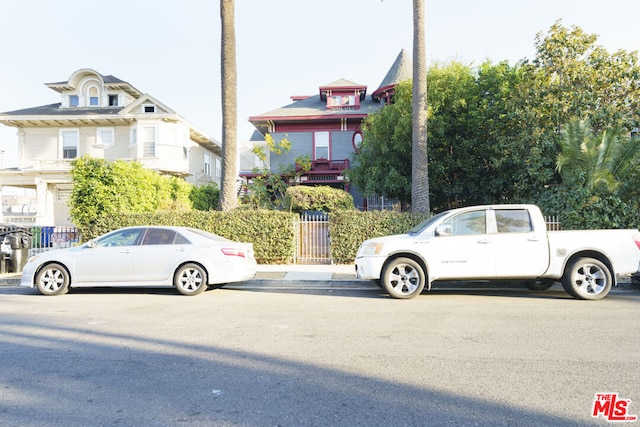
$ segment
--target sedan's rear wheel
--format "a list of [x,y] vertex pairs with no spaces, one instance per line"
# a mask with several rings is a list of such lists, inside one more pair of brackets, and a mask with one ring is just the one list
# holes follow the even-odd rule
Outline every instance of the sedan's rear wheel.
[[176,272],[174,278],[174,285],[181,294],[189,296],[194,295],[198,295],[207,289],[207,278],[206,273],[203,268],[196,264],[192,263],[188,263],[180,267]]
[[425,285],[425,274],[419,263],[409,258],[396,258],[388,263],[383,270],[382,277],[382,283],[383,287],[392,298],[405,299],[413,298],[421,293]]
[[567,269],[562,279],[562,285],[566,292],[577,299],[592,300],[596,300],[604,298],[610,291],[612,284],[612,275],[608,267],[599,260],[585,257],[576,259]]
[[41,268],[36,277],[36,284],[37,288],[41,294],[51,296],[64,294],[68,292],[70,281],[70,277],[65,267],[60,264],[52,263]]

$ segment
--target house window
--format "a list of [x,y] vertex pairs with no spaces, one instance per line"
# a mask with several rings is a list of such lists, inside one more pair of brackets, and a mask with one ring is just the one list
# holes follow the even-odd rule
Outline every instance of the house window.
[[79,105],[79,99],[78,95],[70,95],[69,98],[69,107],[78,107]]
[[98,128],[96,136],[96,145],[105,148],[112,146],[114,143],[114,128]]
[[98,88],[96,87],[91,87],[89,90],[89,102],[90,106],[99,106],[99,97]]
[[340,109],[353,109],[356,105],[356,97],[353,95],[339,95],[330,97],[329,106],[333,108]]
[[222,167],[221,164],[221,160],[218,158],[216,158],[215,161],[215,174],[216,178],[221,178],[221,171]]
[[203,171],[205,175],[210,176],[211,176],[211,154],[207,152],[205,152],[204,155],[204,169]]
[[144,113],[154,113],[156,112],[155,105],[144,105],[143,108]]
[[60,131],[59,135],[61,150],[61,157],[64,159],[73,159],[77,157],[78,151],[79,132],[78,129],[64,129]]
[[155,157],[156,133],[156,126],[145,126],[142,128],[143,138],[143,157]]
[[118,106],[118,95],[108,95],[108,105],[111,106]]
[[320,132],[314,132],[314,160],[321,159],[330,159],[329,146],[329,131],[322,131]]

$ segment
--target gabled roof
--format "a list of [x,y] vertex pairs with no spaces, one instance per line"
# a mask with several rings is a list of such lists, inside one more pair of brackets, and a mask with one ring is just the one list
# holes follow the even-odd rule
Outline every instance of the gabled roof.
[[411,57],[405,49],[402,49],[389,70],[377,89],[370,95],[375,99],[379,99],[380,95],[381,94],[388,91],[400,82],[412,79],[413,66]]

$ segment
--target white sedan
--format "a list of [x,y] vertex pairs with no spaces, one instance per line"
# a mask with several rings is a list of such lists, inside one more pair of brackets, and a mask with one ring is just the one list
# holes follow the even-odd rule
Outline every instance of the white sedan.
[[21,286],[36,287],[43,295],[58,295],[66,293],[70,287],[89,287],[172,286],[185,295],[198,295],[209,286],[252,279],[255,275],[257,266],[254,256],[253,245],[249,243],[238,243],[198,229],[182,227],[139,226],[118,229],[76,247],[48,251],[31,257],[23,268]]

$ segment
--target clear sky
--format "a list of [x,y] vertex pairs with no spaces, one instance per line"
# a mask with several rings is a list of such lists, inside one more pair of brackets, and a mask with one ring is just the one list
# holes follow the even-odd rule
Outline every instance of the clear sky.
[[[114,75],[164,103],[211,137],[221,140],[219,1],[210,0],[19,0],[2,2],[0,36],[3,58],[0,68],[0,112],[60,102],[59,94],[47,88],[44,83],[65,81],[79,68],[90,68],[104,75]],[[342,78],[367,85],[369,94],[379,85],[401,49],[412,50],[412,0],[236,0],[239,141],[248,139],[254,129],[246,119],[288,104],[291,96],[317,94],[318,87]],[[428,63],[454,59],[475,65],[485,60],[514,62],[534,56],[534,40],[537,33],[545,33],[558,18],[567,26],[576,25],[599,36],[598,42],[612,52],[620,49],[640,51],[640,0],[471,0],[441,1],[425,0]],[[3,167],[14,166],[17,140],[15,129],[0,125],[0,148],[6,151]]]

